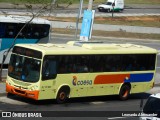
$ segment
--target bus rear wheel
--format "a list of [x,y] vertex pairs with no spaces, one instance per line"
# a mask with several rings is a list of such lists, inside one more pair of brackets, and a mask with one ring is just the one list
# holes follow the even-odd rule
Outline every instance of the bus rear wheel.
[[69,94],[69,90],[65,88],[61,88],[58,93],[56,98],[56,102],[59,104],[65,103],[67,101]]
[[125,84],[123,85],[122,86],[120,90],[119,95],[120,100],[127,100],[129,96],[131,87],[129,85]]

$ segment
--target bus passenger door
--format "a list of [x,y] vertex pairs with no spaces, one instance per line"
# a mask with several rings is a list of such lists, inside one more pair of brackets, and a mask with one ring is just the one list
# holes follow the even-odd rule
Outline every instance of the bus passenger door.
[[53,99],[54,94],[55,90],[54,92],[55,87],[54,89],[55,83],[56,82],[53,78],[52,80],[48,80],[42,81],[41,82],[40,88],[39,99]]
[[50,99],[54,97],[55,87],[56,80],[57,76],[57,66],[54,56],[53,57],[51,56],[45,56],[45,57],[42,68],[42,75],[41,86],[40,97],[42,97],[44,99]]

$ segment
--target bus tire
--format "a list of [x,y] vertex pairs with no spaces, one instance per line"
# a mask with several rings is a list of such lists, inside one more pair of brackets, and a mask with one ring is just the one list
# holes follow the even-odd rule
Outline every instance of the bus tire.
[[129,96],[131,87],[127,84],[126,84],[122,85],[122,86],[119,93],[119,99],[122,100],[127,100]]
[[56,102],[59,104],[65,103],[67,100],[68,99],[70,90],[69,87],[62,87],[58,92],[56,99]]

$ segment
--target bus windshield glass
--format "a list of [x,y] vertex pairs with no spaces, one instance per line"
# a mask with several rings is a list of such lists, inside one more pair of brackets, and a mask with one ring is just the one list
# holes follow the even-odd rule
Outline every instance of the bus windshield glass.
[[40,75],[40,71],[41,61],[36,59],[30,58],[24,56],[20,56],[15,54],[12,54],[10,60],[8,71],[8,74],[9,76],[14,78],[15,79],[20,80],[26,82],[37,82],[39,79]]
[[158,115],[159,118],[160,116],[160,99],[158,98],[150,97],[144,107],[143,112],[146,114],[153,114],[154,113]]

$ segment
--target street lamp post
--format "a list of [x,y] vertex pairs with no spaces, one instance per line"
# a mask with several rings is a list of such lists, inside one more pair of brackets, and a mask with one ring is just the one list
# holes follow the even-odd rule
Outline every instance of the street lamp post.
[[89,0],[88,9],[88,10],[92,10],[92,8],[93,0]]
[[76,27],[75,35],[75,39],[77,39],[78,26],[79,20],[80,15],[81,15],[83,3],[83,0],[80,0],[79,11],[77,16]]
[[57,0],[52,0],[52,4],[55,4]]
[[114,12],[115,0],[114,1],[112,4],[112,19],[113,17]]

